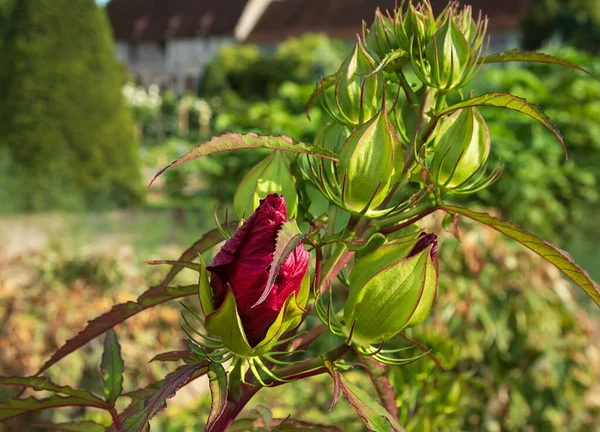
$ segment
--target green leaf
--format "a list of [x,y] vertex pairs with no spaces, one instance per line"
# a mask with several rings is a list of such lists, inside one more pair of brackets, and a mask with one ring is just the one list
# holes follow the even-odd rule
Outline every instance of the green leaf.
[[399,432],[404,430],[388,412],[380,405],[367,393],[353,384],[341,374],[341,387],[343,392],[354,407],[359,415],[363,420],[367,428],[371,431],[383,432],[388,431]]
[[31,427],[32,428],[40,429],[48,431],[71,432],[103,432],[107,429],[105,427],[99,424],[92,421],[84,421],[80,422],[67,423],[53,424],[49,423],[43,424],[32,424]]
[[121,355],[121,348],[118,342],[116,334],[114,330],[110,329],[106,334],[104,341],[104,348],[100,368],[104,385],[103,392],[106,400],[110,405],[114,407],[116,401],[123,389],[123,374],[124,364]]
[[460,109],[481,106],[504,108],[522,113],[538,121],[548,128],[557,138],[560,142],[566,155],[567,153],[564,141],[558,129],[552,122],[539,106],[530,103],[523,98],[504,92],[493,92],[470,98],[449,107],[436,114],[439,116],[444,116]]
[[520,243],[539,255],[547,261],[554,265],[588,294],[596,304],[600,306],[600,286],[594,281],[593,281],[588,273],[576,264],[571,256],[525,230],[521,227],[511,222],[501,220],[489,215],[490,214],[475,212],[458,206],[442,205],[441,209],[451,213],[462,215],[486,225],[504,234]]
[[71,406],[92,407],[104,409],[110,408],[105,402],[100,400],[101,404],[96,402],[91,402],[89,398],[83,398],[76,396],[67,396],[65,397],[55,394],[45,399],[38,399],[34,397],[30,397],[25,399],[11,399],[5,402],[0,403],[0,421],[13,417],[41,410]]
[[272,289],[279,272],[279,270],[286,259],[302,241],[306,236],[299,229],[295,220],[288,220],[282,224],[281,228],[277,234],[276,245],[268,277],[267,283],[261,296],[252,307],[254,307],[265,301]]
[[542,63],[559,65],[575,69],[581,71],[600,82],[600,79],[585,69],[575,64],[551,55],[534,51],[519,51],[518,49],[514,49],[507,52],[493,54],[483,57],[479,61],[480,64],[511,62],[519,62]]
[[339,378],[339,383],[342,391],[350,402],[355,408],[358,414],[363,420],[368,430],[380,432],[404,432],[404,428],[392,417],[392,415],[379,404],[366,392],[353,384],[338,371],[334,369],[334,366],[326,360],[325,365],[336,382]]
[[194,358],[194,357],[189,349],[185,350],[179,350],[171,351],[159,354],[152,358],[150,362],[160,361],[163,362],[174,362],[182,360],[186,362]]
[[192,149],[185,155],[162,169],[154,176],[149,186],[164,172],[189,161],[212,154],[228,151],[236,150],[262,148],[277,150],[283,150],[292,152],[309,154],[337,161],[336,154],[320,146],[299,142],[291,138],[283,136],[265,136],[254,133],[240,134],[242,133],[229,133],[213,138],[209,141],[198,145]]
[[[160,284],[151,288],[140,296],[136,302],[129,302],[113,306],[111,310],[89,322],[85,329],[69,340],[56,352],[44,364],[35,375],[40,374],[66,356],[113,327],[140,312],[157,305],[180,298],[196,294],[198,289],[196,285],[183,287],[171,287],[167,286],[179,273],[184,267],[174,266]],[[218,230],[214,229],[206,233],[180,256],[178,262],[184,262],[196,259],[199,255],[215,246],[224,239]],[[233,229],[237,228],[238,222],[230,222],[228,226]]]
[[123,421],[122,426],[119,432],[141,432],[147,429],[151,419],[158,413],[166,410],[166,400],[174,396],[180,388],[192,380],[206,373],[209,367],[204,363],[196,363],[181,367],[163,382],[160,388],[145,401],[142,408],[134,412]]
[[207,421],[205,430],[209,432],[213,431],[216,423],[225,409],[227,403],[228,385],[228,376],[220,363],[210,363],[208,371],[209,385],[211,393],[211,407]]
[[109,409],[110,407],[105,401],[91,393],[84,390],[74,389],[68,386],[61,386],[54,383],[49,379],[45,377],[38,377],[34,376],[30,377],[12,377],[0,376],[0,385],[5,385],[16,386],[24,388],[30,388],[37,391],[47,391],[74,397],[86,401],[91,405],[88,406],[95,406],[99,408]]

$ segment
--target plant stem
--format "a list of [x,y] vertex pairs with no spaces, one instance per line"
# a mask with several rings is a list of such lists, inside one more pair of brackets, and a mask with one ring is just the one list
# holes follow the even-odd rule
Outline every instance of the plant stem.
[[121,428],[121,424],[118,413],[114,407],[111,407],[109,411],[111,415],[113,421],[113,425],[114,427],[117,431]]
[[[273,371],[274,374],[286,380],[294,380],[310,376],[314,376],[326,372],[324,360],[334,362],[342,357],[350,350],[350,346],[342,344],[322,357],[310,359],[292,366]],[[256,385],[241,383],[241,396],[236,399],[230,399],[224,411],[213,427],[212,431],[225,431],[234,422],[236,418],[251,399],[263,387]],[[270,386],[277,386],[285,384],[287,382],[272,380],[268,380],[264,382]]]
[[439,207],[435,206],[434,207],[430,207],[423,210],[419,209],[420,213],[410,219],[403,222],[399,224],[385,229],[381,229],[379,232],[385,235],[392,233],[407,227],[411,225],[432,213],[439,209]]

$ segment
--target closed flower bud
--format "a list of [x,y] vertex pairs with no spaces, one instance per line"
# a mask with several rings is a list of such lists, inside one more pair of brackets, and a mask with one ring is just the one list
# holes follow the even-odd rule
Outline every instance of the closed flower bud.
[[422,233],[418,238],[412,237],[392,241],[358,258],[350,275],[349,295],[344,311],[345,332],[351,337],[352,343],[363,346],[381,343],[391,338],[406,327],[421,323],[431,311],[437,294],[438,268],[437,249],[437,238],[435,234]]
[[389,119],[384,105],[376,116],[358,128],[348,137],[340,154],[338,180],[342,187],[342,201],[345,208],[352,212],[361,213],[374,209],[381,204],[401,175],[404,165],[403,151],[400,139]]
[[474,50],[478,50],[483,42],[487,28],[487,17],[482,18],[481,13],[475,21],[472,16],[472,6],[465,6],[462,11],[453,17],[456,25],[465,38],[469,46]]
[[404,14],[401,7],[397,9],[394,21],[394,26],[396,38],[399,47],[408,52],[417,52],[425,48],[427,41],[434,35],[436,28],[436,24],[431,7],[428,1],[424,1],[416,7],[410,1]]
[[288,161],[282,151],[273,151],[270,155],[250,170],[240,183],[234,197],[234,208],[238,217],[242,218],[250,216],[258,206],[261,199],[272,193],[276,193],[285,197],[287,204],[288,214],[287,216],[291,218],[295,217],[298,205],[298,198],[294,176],[291,173]]
[[363,28],[363,38],[368,49],[377,56],[378,60],[382,60],[387,54],[398,47],[395,32],[393,20],[388,16],[385,15],[377,8],[374,21],[367,35]]
[[224,245],[207,269],[211,274],[209,286],[208,281],[200,284],[200,296],[203,310],[206,316],[205,327],[211,333],[221,338],[221,342],[234,353],[247,357],[265,354],[274,345],[283,333],[299,324],[308,296],[308,279],[306,275],[310,256],[301,242],[283,262],[278,272],[272,289],[264,302],[257,304],[266,287],[276,245],[277,236],[284,223],[288,221],[284,197],[272,194],[261,200],[258,208]]
[[488,127],[480,113],[476,108],[465,108],[454,113],[443,120],[434,133],[433,154],[430,170],[437,184],[442,188],[448,190],[458,190],[468,184],[473,177],[482,170],[487,160],[490,150],[491,141]]
[[344,143],[350,134],[349,129],[345,126],[332,121],[330,121],[318,130],[315,136],[315,144],[327,149],[337,154],[341,152]]
[[448,17],[432,38],[427,43],[424,55],[412,56],[414,69],[420,80],[432,87],[443,90],[448,90],[464,86],[470,77],[474,68],[474,60],[468,42],[455,23],[453,17]]
[[383,79],[379,73],[371,74],[376,67],[375,61],[367,51],[359,39],[349,57],[344,61],[335,75],[335,83],[333,92],[328,91],[319,83],[318,94],[323,107],[330,117],[339,123],[354,127],[358,126],[375,115],[379,109],[383,92]]

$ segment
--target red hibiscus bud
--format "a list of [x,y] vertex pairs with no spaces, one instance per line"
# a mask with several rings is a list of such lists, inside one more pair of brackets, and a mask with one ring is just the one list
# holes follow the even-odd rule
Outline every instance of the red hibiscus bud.
[[[298,313],[288,313],[287,307],[291,303],[300,310],[305,306],[307,296],[300,293],[309,262],[309,255],[301,242],[283,262],[278,271],[274,284],[267,297],[263,302],[256,304],[266,288],[276,246],[277,236],[284,223],[288,220],[285,199],[277,194],[271,194],[261,201],[258,208],[223,246],[207,270],[211,272],[210,285],[212,287],[214,312],[207,316],[207,329],[215,334],[226,333],[230,330],[219,328],[221,324],[211,323],[211,316],[222,310],[229,291],[233,294],[238,317],[248,346],[242,349],[235,343],[231,342],[229,348],[243,355],[251,355],[249,349],[254,349],[276,341],[283,328],[289,329],[298,324]],[[281,323],[277,325],[277,329],[270,329],[276,321]],[[221,335],[224,344],[228,345],[225,337]]]

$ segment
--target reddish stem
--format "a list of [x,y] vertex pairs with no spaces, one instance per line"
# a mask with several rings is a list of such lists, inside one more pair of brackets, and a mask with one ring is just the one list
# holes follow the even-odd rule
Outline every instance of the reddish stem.
[[437,206],[426,210],[422,213],[412,218],[407,221],[395,226],[381,230],[380,229],[380,233],[386,235],[397,231],[407,227],[418,221],[439,209]]
[[110,413],[113,421],[113,424],[115,428],[117,431],[121,428],[121,424],[118,413],[114,407],[111,407],[109,410]]

